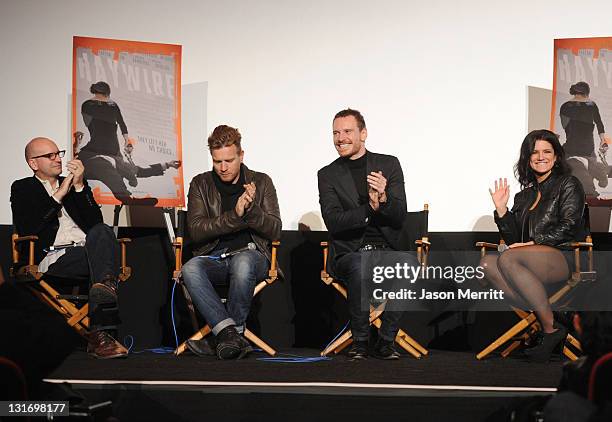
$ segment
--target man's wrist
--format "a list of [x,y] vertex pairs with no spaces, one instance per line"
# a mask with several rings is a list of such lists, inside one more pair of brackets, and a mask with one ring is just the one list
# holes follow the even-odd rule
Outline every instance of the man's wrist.
[[368,204],[368,210],[370,215],[374,213],[378,210],[380,205],[377,201],[377,203],[372,202],[374,201],[369,201]]

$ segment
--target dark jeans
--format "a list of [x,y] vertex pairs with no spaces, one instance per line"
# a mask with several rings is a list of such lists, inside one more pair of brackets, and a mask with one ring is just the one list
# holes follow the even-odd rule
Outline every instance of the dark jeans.
[[[256,283],[266,278],[268,267],[267,259],[262,253],[256,250],[249,250],[222,260],[213,259],[202,256],[191,258],[182,268],[182,277],[194,304],[212,329],[213,334],[217,334],[226,326],[235,325],[241,332],[249,312]],[[229,287],[227,305],[226,309],[213,285],[226,285],[229,281]],[[221,252],[213,252],[210,256],[218,256]]]
[[[341,256],[334,265],[335,272],[340,280],[344,282],[347,286],[351,330],[354,341],[368,341],[369,335],[369,312],[366,305],[370,302],[370,286],[372,285],[371,274],[363,274],[369,266],[363,264],[362,260],[368,259],[372,252],[353,252]],[[382,324],[378,334],[383,340],[394,341],[399,328],[398,324],[404,312],[386,309],[381,316]],[[377,251],[378,254],[384,254],[385,262],[406,262],[414,267],[419,265],[415,255],[407,252],[389,250],[387,251]],[[363,286],[369,287],[364,293]]]
[[[50,266],[46,274],[64,279],[75,280],[87,280],[90,288],[93,283],[102,281],[106,277],[118,278],[120,263],[120,254],[118,242],[111,228],[104,224],[100,223],[91,228],[87,233],[85,246],[79,246],[66,249],[66,253]],[[101,307],[90,301],[89,306],[90,329],[94,331],[98,329],[107,328],[116,317],[116,312],[109,311],[102,313]]]

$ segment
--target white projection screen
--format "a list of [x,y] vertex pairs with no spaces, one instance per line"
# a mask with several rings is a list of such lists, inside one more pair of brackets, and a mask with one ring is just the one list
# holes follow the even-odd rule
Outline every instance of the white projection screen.
[[325,230],[319,211],[316,172],[337,157],[332,144],[331,124],[334,113],[349,106],[363,112],[369,133],[366,145],[372,151],[396,155],[403,166],[409,210],[430,204],[430,231],[453,232],[495,230],[488,188],[496,177],[511,178],[512,196],[519,190],[511,171],[527,129],[550,126],[550,104],[546,94],[552,89],[554,38],[610,36],[608,17],[612,15],[612,3],[596,1],[581,2],[581,19],[577,19],[558,1],[518,1],[511,4],[476,0],[423,2],[391,0],[376,3],[363,0],[301,2],[274,0],[224,2],[185,0],[171,5],[164,1],[132,2],[109,0],[95,11],[76,0],[1,2],[0,45],[6,59],[1,80],[4,161],[0,190],[6,200],[0,210],[0,224],[11,224],[9,197],[11,181],[31,174],[23,158],[23,145],[34,136],[49,136],[65,149],[70,141],[69,95],[71,91],[72,37],[76,35],[178,45],[182,46],[182,84],[206,88],[183,91],[197,107],[194,111],[183,109],[183,173],[186,189],[193,175],[211,169],[205,138],[220,123],[240,128],[247,166],[270,174],[276,186],[285,230],[296,230],[300,221],[316,230]]

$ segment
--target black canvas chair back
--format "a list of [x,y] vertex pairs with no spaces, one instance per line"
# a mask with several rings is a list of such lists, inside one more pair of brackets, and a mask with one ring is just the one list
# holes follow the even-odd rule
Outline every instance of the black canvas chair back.
[[[189,339],[197,340],[202,338],[210,333],[212,329],[206,324],[201,329],[198,319],[196,311],[189,293],[185,285],[182,281],[181,270],[183,263],[189,260],[192,255],[191,251],[193,244],[190,248],[189,234],[186,228],[187,214],[186,210],[179,210],[177,216],[177,222],[176,239],[173,244],[175,256],[175,268],[173,278],[174,281],[180,284],[182,290],[186,301],[192,325],[195,332]],[[255,288],[254,295],[254,302],[252,303],[251,310],[256,310],[259,306],[257,294],[268,285],[273,283],[277,278],[277,264],[276,253],[280,242],[275,240],[272,244],[272,252],[271,267],[268,273],[268,278],[258,283]],[[276,351],[247,328],[245,328],[244,335],[247,339],[265,352],[272,356],[276,355]],[[224,302],[228,296],[229,284],[215,285],[215,289]],[[181,355],[186,349],[186,341],[179,345],[175,351],[175,355]],[[259,331],[259,322],[249,317],[247,325],[254,328]]]
[[428,216],[429,212],[427,204],[424,209],[420,211],[408,212],[400,233],[399,244],[399,249],[406,251],[415,251],[417,248],[416,241],[429,237],[428,226]]

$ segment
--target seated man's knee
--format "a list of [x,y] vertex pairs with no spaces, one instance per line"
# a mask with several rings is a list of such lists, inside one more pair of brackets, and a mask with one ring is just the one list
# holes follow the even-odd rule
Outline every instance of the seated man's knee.
[[206,269],[204,265],[200,261],[205,258],[194,257],[182,266],[181,272],[183,276],[183,280],[188,287],[198,279],[202,276],[206,276]]
[[257,258],[256,254],[260,252],[252,251],[247,252],[243,252],[231,258],[232,260],[230,264],[232,279],[237,281],[244,280],[248,280],[251,276],[256,274],[257,266]]

